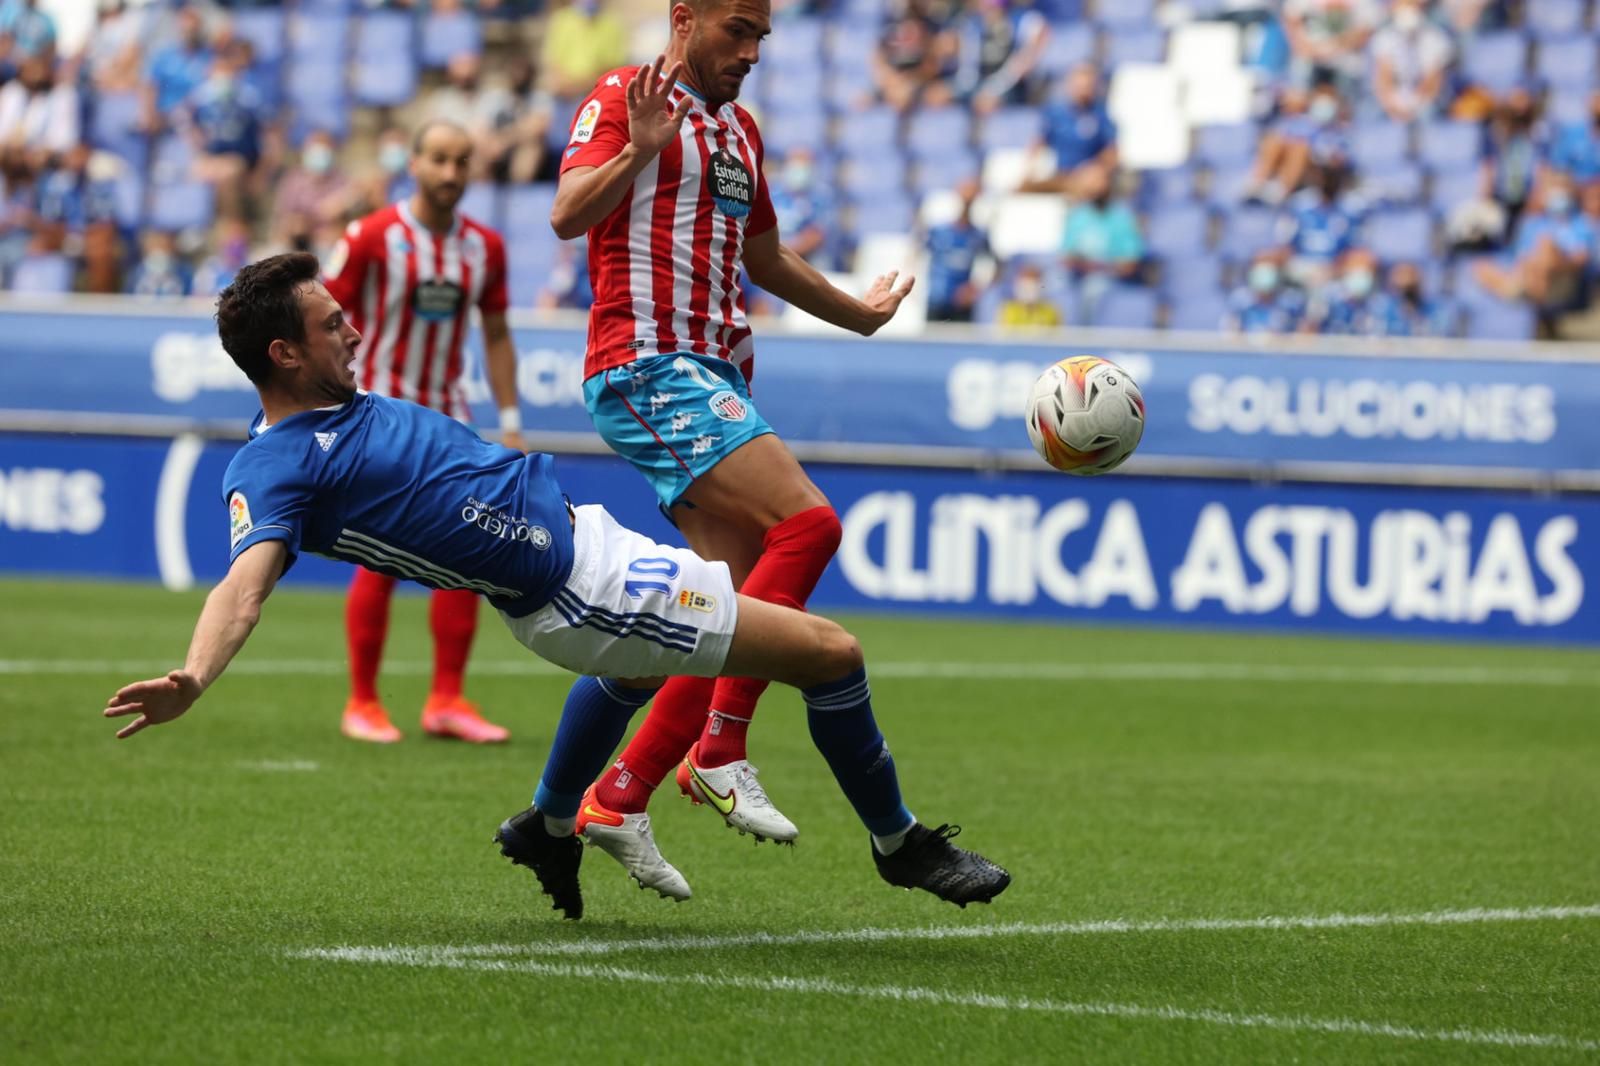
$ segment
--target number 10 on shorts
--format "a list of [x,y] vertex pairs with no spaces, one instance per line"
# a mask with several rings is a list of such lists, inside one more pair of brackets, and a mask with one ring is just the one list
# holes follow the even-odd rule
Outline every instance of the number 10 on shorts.
[[627,579],[624,586],[626,594],[632,598],[640,598],[645,592],[659,592],[670,596],[673,590],[668,581],[678,576],[680,569],[679,564],[670,558],[654,557],[634,559],[628,568],[628,573],[647,576]]

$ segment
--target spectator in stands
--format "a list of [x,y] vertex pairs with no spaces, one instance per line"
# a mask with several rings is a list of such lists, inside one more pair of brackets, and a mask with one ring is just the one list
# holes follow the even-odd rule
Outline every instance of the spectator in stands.
[[528,57],[518,54],[509,61],[509,85],[491,96],[489,129],[483,135],[484,155],[491,178],[500,183],[524,184],[538,180],[554,180],[556,161],[549,154],[547,141],[554,121],[553,100],[550,94],[536,86],[536,70]]
[[986,234],[973,222],[972,213],[979,190],[978,182],[968,180],[957,189],[962,204],[954,221],[929,227],[925,240],[928,255],[927,276],[928,307],[927,316],[930,321],[971,322],[980,291],[973,277],[980,262],[990,255]]
[[828,190],[817,177],[815,157],[807,147],[795,146],[773,166],[770,156],[768,166],[770,196],[785,246],[810,262],[825,268],[835,266],[825,256],[828,233],[836,224],[836,207]]
[[1600,88],[1590,93],[1588,119],[1563,125],[1559,130],[1550,151],[1549,162],[1552,167],[1566,172],[1582,185],[1600,179]]
[[1335,335],[1373,336],[1383,333],[1388,314],[1388,297],[1378,287],[1378,262],[1376,256],[1366,248],[1352,248],[1340,258],[1334,280],[1321,296],[1317,325],[1319,333]]
[[298,164],[287,171],[278,183],[273,217],[278,228],[278,235],[286,246],[296,247],[301,240],[309,242],[316,229],[329,224],[338,224],[352,216],[360,195],[358,187],[344,172],[335,166],[338,146],[330,131],[318,130],[308,135],[301,149]]
[[588,94],[604,72],[624,65],[628,58],[628,28],[618,15],[603,8],[598,0],[572,0],[549,15],[545,28],[539,66],[542,88],[552,97],[552,114],[571,114],[580,99]]
[[1286,334],[1300,331],[1305,321],[1305,302],[1299,291],[1287,285],[1283,266],[1285,257],[1282,250],[1273,249],[1256,252],[1247,271],[1245,284],[1234,291],[1229,300],[1230,307],[1223,324],[1224,330],[1247,334]]
[[1448,336],[1454,333],[1449,310],[1442,302],[1428,296],[1424,291],[1422,275],[1416,264],[1408,262],[1396,262],[1388,270],[1382,327],[1384,335],[1409,337]]
[[218,221],[212,252],[204,259],[194,273],[192,290],[195,295],[214,296],[230,284],[238,271],[252,260],[250,227],[244,220],[224,218]]
[[1342,97],[1351,98],[1362,88],[1366,69],[1366,46],[1379,22],[1380,10],[1376,0],[1285,0],[1281,17],[1291,52],[1289,75],[1294,84],[1306,87],[1329,79],[1339,84]]
[[1245,195],[1246,201],[1277,205],[1299,190],[1312,164],[1348,156],[1349,132],[1347,109],[1333,82],[1324,82],[1309,92],[1291,86],[1284,89],[1279,98],[1277,116],[1261,139]]
[[350,209],[350,215],[360,217],[405,198],[414,191],[414,181],[409,174],[410,146],[410,133],[400,126],[391,126],[384,129],[378,137],[375,154],[377,165],[376,171],[366,176],[358,183],[355,199]]
[[1363,213],[1360,202],[1346,192],[1350,174],[1348,166],[1341,158],[1335,158],[1312,168],[1311,187],[1291,197],[1279,226],[1279,240],[1288,252],[1287,272],[1292,282],[1308,288],[1316,288],[1328,280],[1334,264],[1352,245]]
[[0,283],[9,283],[11,272],[26,253],[31,240],[34,221],[35,185],[31,171],[16,156],[9,158],[0,153]]
[[1465,37],[1482,30],[1494,29],[1504,25],[1507,20],[1506,0],[1439,0],[1440,12],[1449,26],[1459,35]]
[[152,230],[145,233],[143,239],[143,255],[134,269],[128,288],[130,294],[146,297],[178,297],[190,295],[192,287],[191,273],[179,254],[176,235],[170,232]]
[[1129,281],[1137,279],[1144,256],[1144,244],[1136,217],[1125,200],[1113,200],[1113,175],[1106,167],[1094,164],[1080,168],[1076,189],[1077,201],[1069,210],[1061,247],[1069,271],[1080,280],[1091,277]]
[[1064,320],[1060,308],[1048,297],[1042,267],[1029,261],[1018,268],[1008,296],[1001,302],[997,315],[997,324],[1004,330],[1020,330],[1052,328],[1064,325]]
[[1491,119],[1484,127],[1480,153],[1482,178],[1481,191],[1484,199],[1497,203],[1505,211],[1506,222],[1503,232],[1510,232],[1531,196],[1547,140],[1546,132],[1540,120],[1539,102],[1531,83],[1525,82],[1513,88],[1498,102]]
[[542,310],[588,310],[593,303],[594,297],[589,275],[588,244],[586,240],[560,242],[555,262],[551,266],[544,286],[538,295],[535,305]]
[[132,92],[139,89],[141,52],[147,21],[145,10],[130,11],[124,0],[101,0],[97,22],[85,45],[83,56],[88,81],[98,93]]
[[75,271],[71,259],[62,251],[65,237],[64,227],[59,223],[41,223],[37,224],[25,254],[15,267],[11,282],[13,291],[37,294],[58,294],[72,291]]
[[1524,300],[1543,313],[1571,308],[1581,294],[1581,283],[1588,269],[1590,250],[1595,243],[1595,232],[1587,217],[1577,212],[1571,179],[1563,173],[1553,172],[1537,187],[1517,225],[1510,253],[1498,261],[1483,258],[1474,265],[1474,276],[1482,286],[1507,301]]
[[74,87],[58,78],[53,54],[47,53],[25,58],[19,66],[17,77],[0,88],[0,166],[6,165],[30,178],[36,177],[80,142],[79,97]]
[[117,167],[115,160],[102,160],[91,169],[92,154],[88,145],[79,144],[66,151],[57,162],[41,176],[37,186],[36,215],[42,221],[60,223],[75,244],[89,226],[100,223],[116,223],[116,194],[113,180]]
[[497,125],[510,102],[504,90],[487,88],[483,85],[481,59],[476,53],[464,52],[451,57],[446,68],[446,84],[432,92],[427,99],[425,110],[427,118],[446,119],[465,128],[473,140],[473,180],[487,179],[494,163],[499,160]]
[[205,40],[205,25],[199,10],[192,6],[183,6],[176,13],[177,41],[156,52],[151,60],[146,77],[144,109],[145,128],[154,132],[167,126],[165,117],[175,112],[205,79],[212,65],[213,55]]
[[1065,80],[1065,100],[1052,101],[1043,109],[1044,133],[1033,147],[1027,172],[1033,173],[1033,158],[1046,147],[1055,154],[1055,172],[1050,178],[1026,182],[1021,191],[1070,193],[1076,184],[1079,171],[1090,165],[1113,169],[1117,166],[1116,128],[1105,106],[1099,68],[1089,62],[1072,67]]
[[1392,120],[1403,123],[1429,118],[1439,110],[1446,71],[1454,56],[1454,47],[1447,33],[1426,18],[1426,0],[1395,0],[1388,20],[1372,39],[1373,88],[1379,104]]
[[1050,33],[1044,16],[1020,0],[968,0],[966,15],[956,29],[955,95],[981,117],[1003,106],[1023,105],[1032,98],[1036,71]]
[[56,27],[49,13],[39,10],[38,0],[0,0],[0,81],[8,78],[18,69],[24,60],[34,57],[54,58]]
[[873,62],[874,81],[880,98],[896,110],[904,112],[918,106],[940,106],[952,102],[954,93],[948,78],[957,48],[955,34],[936,18],[928,0],[906,0],[899,11],[886,19]]
[[187,132],[196,149],[195,175],[215,188],[218,213],[224,217],[246,217],[249,204],[247,185],[262,157],[266,108],[260,96],[243,78],[242,51],[230,47],[215,56],[207,77],[193,90],[180,109],[178,122]]

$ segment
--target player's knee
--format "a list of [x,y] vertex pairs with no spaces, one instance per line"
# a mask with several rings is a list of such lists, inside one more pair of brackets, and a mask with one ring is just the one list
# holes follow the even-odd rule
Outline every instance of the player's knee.
[[818,667],[826,676],[818,680],[824,681],[836,679],[859,669],[864,665],[864,656],[859,642],[855,636],[836,623],[826,620],[819,620],[825,623],[820,634],[822,651],[819,657]]
[[842,540],[843,527],[837,513],[830,504],[816,509],[814,541],[818,549],[824,551],[830,557],[836,554]]
[[837,551],[842,540],[842,524],[834,508],[824,500],[815,506],[799,512],[769,528],[764,545],[767,550],[789,550],[816,554],[830,559]]

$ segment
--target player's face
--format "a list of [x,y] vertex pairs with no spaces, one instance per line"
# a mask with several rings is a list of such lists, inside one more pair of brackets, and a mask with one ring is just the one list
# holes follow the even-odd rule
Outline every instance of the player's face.
[[745,77],[759,60],[760,43],[771,33],[770,6],[769,0],[726,0],[719,5],[708,6],[696,19],[686,49],[686,65],[708,100],[714,103],[726,102],[737,98]]
[[419,150],[411,158],[411,172],[423,197],[437,209],[452,212],[464,194],[469,178],[472,150],[472,140],[460,131],[440,126],[427,131]]
[[313,282],[301,290],[301,305],[304,315],[304,342],[301,346],[303,382],[312,393],[331,402],[345,402],[356,394],[356,385],[353,364],[360,335],[346,319],[340,306],[320,282]]

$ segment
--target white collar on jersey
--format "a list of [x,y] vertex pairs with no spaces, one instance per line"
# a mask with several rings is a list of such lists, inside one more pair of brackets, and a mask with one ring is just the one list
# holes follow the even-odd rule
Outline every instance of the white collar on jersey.
[[[264,412],[262,420],[254,429],[254,435],[258,436],[273,428],[275,424],[266,422]],[[346,402],[318,408],[310,409],[315,412],[323,412],[336,411],[346,407]],[[357,395],[364,395],[366,390],[357,389]]]
[[[406,223],[415,230],[420,230],[433,236],[433,231],[421,223],[410,210],[408,200],[402,199],[396,205],[399,212]],[[462,228],[462,217],[459,211],[453,213],[451,228],[445,235],[446,239],[458,236]]]

